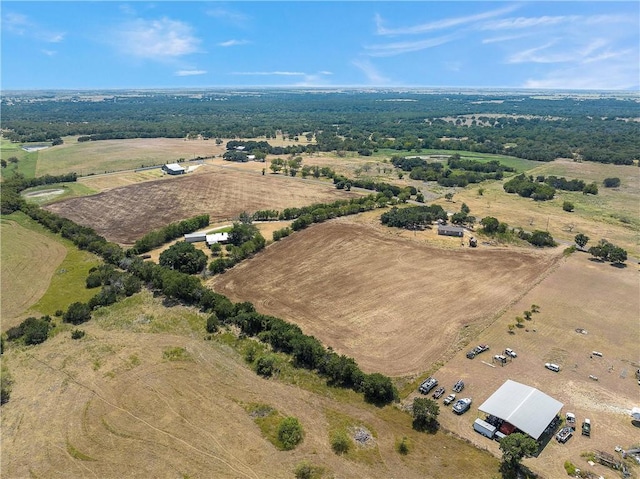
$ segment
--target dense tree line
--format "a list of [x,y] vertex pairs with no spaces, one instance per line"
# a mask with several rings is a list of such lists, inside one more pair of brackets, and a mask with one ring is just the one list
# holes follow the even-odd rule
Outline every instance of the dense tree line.
[[20,210],[25,204],[24,200],[19,193],[28,188],[44,185],[68,182],[74,182],[78,179],[76,173],[72,173],[60,175],[46,175],[34,178],[26,178],[22,173],[15,173],[13,176],[3,179],[2,186],[0,190],[0,213],[7,214]]
[[17,326],[7,329],[6,334],[7,340],[12,341],[17,341],[22,340],[27,345],[33,345],[42,343],[48,338],[49,330],[52,328],[50,316],[43,316],[39,318],[29,317],[23,321]]
[[[412,101],[394,102],[385,100],[397,98],[398,92],[300,92],[269,90],[257,90],[250,95],[245,92],[216,90],[198,92],[197,98],[189,92],[136,92],[135,96],[122,93],[100,101],[84,101],[80,98],[62,99],[38,98],[45,101],[32,101],[32,96],[4,96],[2,102],[2,127],[12,141],[28,142],[51,141],[69,135],[82,135],[91,140],[114,138],[155,137],[184,138],[199,135],[205,138],[275,138],[278,134],[293,142],[281,154],[337,150],[367,153],[383,148],[417,151],[424,148],[450,149],[505,154],[540,161],[550,161],[560,156],[616,164],[629,164],[640,156],[640,146],[636,124],[615,118],[635,118],[637,106],[633,99],[615,98],[569,98],[546,100],[515,92],[504,94],[467,94],[403,92],[401,97]],[[294,143],[302,134],[315,137],[316,143],[302,145]],[[469,115],[471,123],[459,121],[462,115]]]
[[381,220],[382,224],[392,227],[396,227],[414,230],[421,229],[437,220],[447,221],[447,212],[439,205],[431,205],[429,206],[417,206],[401,208],[394,207],[381,215]]
[[151,231],[135,242],[132,251],[135,255],[145,253],[161,245],[184,235],[205,227],[209,225],[210,219],[208,214],[200,215],[181,221],[172,223],[162,228]]
[[[589,248],[588,252],[594,257],[604,261],[608,261],[615,264],[623,264],[627,259],[627,251],[620,247],[615,245],[604,239],[601,239],[598,244]],[[586,246],[586,241],[584,243]]]
[[563,177],[550,176],[546,177],[541,175],[537,176],[536,181],[544,183],[556,189],[568,191],[581,191],[585,194],[592,194],[596,195],[598,192],[598,188],[595,182],[588,184],[585,181],[577,179],[573,179],[569,180]]

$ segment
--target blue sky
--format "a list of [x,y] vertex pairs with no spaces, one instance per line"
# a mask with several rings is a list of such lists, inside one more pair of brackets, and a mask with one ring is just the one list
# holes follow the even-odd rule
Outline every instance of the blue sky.
[[333,87],[457,87],[636,90],[640,87],[640,2],[584,2],[428,1],[394,2],[381,1],[323,2],[188,2],[182,1],[128,2],[1,1],[1,86],[3,90],[32,89],[177,88],[268,86]]

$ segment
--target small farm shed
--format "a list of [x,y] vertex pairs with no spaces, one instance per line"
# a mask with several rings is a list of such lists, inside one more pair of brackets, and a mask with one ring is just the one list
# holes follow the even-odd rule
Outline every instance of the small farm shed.
[[229,238],[229,234],[227,233],[214,233],[212,234],[207,234],[206,237],[206,241],[209,246],[213,245],[211,244],[219,243],[223,244],[228,242]]
[[521,431],[538,440],[548,426],[554,419],[563,406],[561,402],[532,387],[508,379],[504,384],[479,407],[480,412],[496,417],[510,425],[504,428],[505,433],[514,432],[516,428]]
[[191,233],[189,234],[185,234],[184,237],[184,241],[191,243],[198,242],[202,242],[206,241],[206,233]]
[[454,236],[461,237],[464,235],[464,228],[459,226],[453,226],[438,224],[438,235]]
[[163,165],[162,170],[171,175],[176,175],[185,174],[185,169],[181,166],[176,163],[170,163],[172,164],[167,164]]

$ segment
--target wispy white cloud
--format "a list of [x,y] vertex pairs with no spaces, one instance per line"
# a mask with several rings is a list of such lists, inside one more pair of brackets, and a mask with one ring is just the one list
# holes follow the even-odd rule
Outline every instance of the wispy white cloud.
[[566,68],[553,70],[537,78],[530,78],[523,83],[522,88],[561,89],[615,90],[637,90],[640,86],[638,74],[638,68],[624,61],[606,62],[606,70],[603,70],[604,64],[595,68],[590,65],[587,67],[583,64],[570,66]]
[[531,36],[536,34],[534,32],[528,32],[526,33],[500,36],[496,37],[487,38],[483,39],[481,43],[483,44],[502,43],[509,42]]
[[123,53],[136,57],[157,60],[164,60],[183,56],[199,51],[200,40],[194,35],[191,26],[183,22],[165,18],[158,20],[149,20],[139,19],[125,24],[115,32],[113,40]]
[[562,15],[560,16],[515,17],[507,18],[484,22],[478,29],[491,31],[500,30],[517,30],[561,25],[562,26],[575,24],[590,25],[596,25],[613,24],[622,22],[629,23],[630,18],[620,15],[593,15],[589,16],[579,15]]
[[65,37],[65,32],[60,32],[52,31],[41,25],[32,21],[25,15],[12,12],[7,12],[2,18],[2,29],[6,32],[17,35],[30,37],[36,40],[51,43],[59,43],[63,41]]
[[253,72],[232,72],[233,75],[258,76],[304,76],[307,74],[303,72],[293,71],[255,71]]
[[372,65],[370,61],[365,59],[352,60],[352,64],[362,71],[371,85],[380,86],[385,85],[390,83],[389,78],[380,73],[376,67]]
[[56,55],[57,53],[56,51],[52,50],[42,49],[44,50],[41,50],[43,54],[51,57]]
[[239,40],[233,39],[231,40],[230,40],[218,43],[218,46],[225,47],[226,47],[236,46],[243,45],[251,43],[247,40]]
[[236,11],[224,8],[211,8],[206,11],[206,14],[211,17],[222,20],[228,23],[230,23],[236,26],[240,26],[244,27],[251,18],[246,15]]
[[192,76],[203,75],[207,73],[207,71],[203,70],[180,70],[175,72],[175,75],[178,76],[184,77],[185,76]]
[[430,32],[437,30],[446,29],[463,25],[476,23],[483,20],[503,15],[511,12],[518,8],[516,5],[510,5],[505,7],[493,10],[472,15],[447,18],[417,25],[394,28],[387,28],[383,26],[383,20],[380,15],[376,14],[375,18],[376,26],[376,33],[379,35],[395,35],[418,34]]
[[405,53],[418,51],[442,45],[451,41],[459,37],[456,33],[438,37],[415,41],[395,42],[391,43],[366,46],[364,47],[368,55],[374,57],[383,57],[399,55]]

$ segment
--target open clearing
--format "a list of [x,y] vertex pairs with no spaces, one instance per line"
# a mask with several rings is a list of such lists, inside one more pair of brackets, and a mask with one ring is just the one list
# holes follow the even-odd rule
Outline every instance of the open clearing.
[[[179,306],[170,309],[171,321],[162,321],[167,310],[148,292],[129,299],[124,317],[143,328],[132,335],[117,304],[104,310],[99,318],[81,326],[88,334],[81,340],[71,340],[67,331],[36,347],[11,349],[2,356],[15,380],[11,399],[3,408],[1,477],[73,477],[128,478],[168,477],[275,478],[292,477],[295,466],[304,459],[324,469],[326,477],[393,478],[450,478],[452,471],[465,477],[491,478],[497,473],[497,459],[447,434],[427,435],[410,430],[410,417],[393,406],[382,409],[365,404],[356,393],[332,390],[318,382],[319,394],[283,381],[262,379],[244,365],[236,350],[217,341],[204,341],[204,318],[196,312]],[[277,409],[284,416],[297,416],[305,431],[304,441],[293,451],[279,451],[264,437],[244,406],[258,402]],[[375,446],[359,455],[337,456],[330,449],[329,432],[335,417],[348,418],[352,423],[365,425],[375,436]],[[403,457],[395,451],[395,442],[406,435],[411,445],[411,454]],[[184,348],[183,361],[168,361],[162,356],[169,348]],[[156,322],[172,329],[150,334]],[[333,400],[334,391],[342,398]],[[199,317],[198,327],[192,320]]]
[[[638,292],[638,270],[632,267],[620,268],[590,260],[587,253],[576,253],[562,261],[561,265],[510,308],[490,327],[475,338],[470,347],[461,351],[434,375],[448,389],[461,377],[466,383],[463,395],[472,397],[474,402],[469,413],[458,417],[445,407],[440,416],[441,423],[481,447],[486,447],[498,455],[498,444],[472,431],[472,424],[477,416],[477,408],[508,378],[537,388],[564,403],[562,414],[568,411],[576,413],[578,428],[585,417],[591,419],[593,426],[591,439],[581,436],[579,431],[563,446],[552,439],[539,458],[524,461],[531,467],[549,477],[564,477],[564,460],[570,460],[580,468],[594,471],[606,477],[611,477],[612,472],[602,466],[590,467],[579,454],[586,451],[600,450],[613,454],[616,444],[626,448],[638,443],[638,428],[633,426],[629,415],[631,408],[638,405],[638,385],[633,373],[640,365],[638,354],[640,299]],[[508,333],[507,326],[515,322],[515,317],[530,309],[532,304],[540,305],[540,311],[513,335]],[[493,355],[501,353],[507,347],[514,349],[519,356],[503,367],[489,367],[485,362],[491,363]],[[489,344],[490,351],[470,360],[465,357],[466,350],[475,344]],[[554,362],[562,367],[558,374],[544,368],[545,362]],[[593,350],[604,353],[602,357],[590,355]],[[577,328],[585,329],[587,334],[576,333]],[[590,380],[589,375],[597,376],[598,381]]]
[[283,209],[289,207],[307,205],[318,202],[327,202],[357,196],[357,193],[338,190],[331,185],[274,175],[263,176],[259,173],[244,172],[230,168],[206,166],[188,175],[117,188],[92,196],[72,199],[51,205],[47,208],[82,225],[90,226],[109,240],[124,244],[130,244],[151,230],[162,227],[167,224],[200,214],[209,214],[212,223],[231,220],[244,211],[251,212],[263,209]]
[[[537,202],[514,194],[507,194],[503,188],[503,182],[488,182],[458,190],[454,196],[455,204],[441,199],[435,202],[449,211],[459,211],[462,202],[467,204],[478,221],[487,216],[492,216],[512,227],[521,227],[526,230],[548,230],[556,240],[564,241],[568,244],[572,244],[576,234],[582,232],[591,238],[587,247],[594,245],[603,238],[627,250],[630,255],[640,259],[640,217],[637,212],[640,201],[640,169],[634,166],[620,166],[589,163],[579,163],[567,160],[556,160],[555,162],[542,164],[528,173],[533,174],[564,176],[570,179],[582,179],[586,182],[597,181],[599,189],[598,195],[584,195],[580,192],[572,192],[557,190],[554,200]],[[607,177],[619,177],[622,181],[621,188],[604,188],[601,181]],[[563,211],[562,206],[564,201],[571,201],[575,206],[574,212]],[[484,189],[482,197],[477,193],[480,187]]]
[[39,299],[45,293],[56,270],[67,254],[66,248],[60,243],[45,235],[24,227],[16,222],[3,219],[0,223],[0,235],[2,239],[1,258],[0,264],[2,281],[2,286],[0,290],[0,316],[2,320],[4,330],[14,325],[12,319],[17,317]]
[[315,336],[338,352],[353,357],[366,372],[378,371],[394,376],[420,374],[490,323],[499,312],[524,293],[547,272],[557,259],[557,252],[488,248],[439,249],[395,234],[395,230],[378,225],[357,223],[348,217],[313,226],[275,244],[256,257],[211,280],[209,284],[217,291],[236,301],[252,301],[260,312],[277,316],[298,324],[306,334]]

